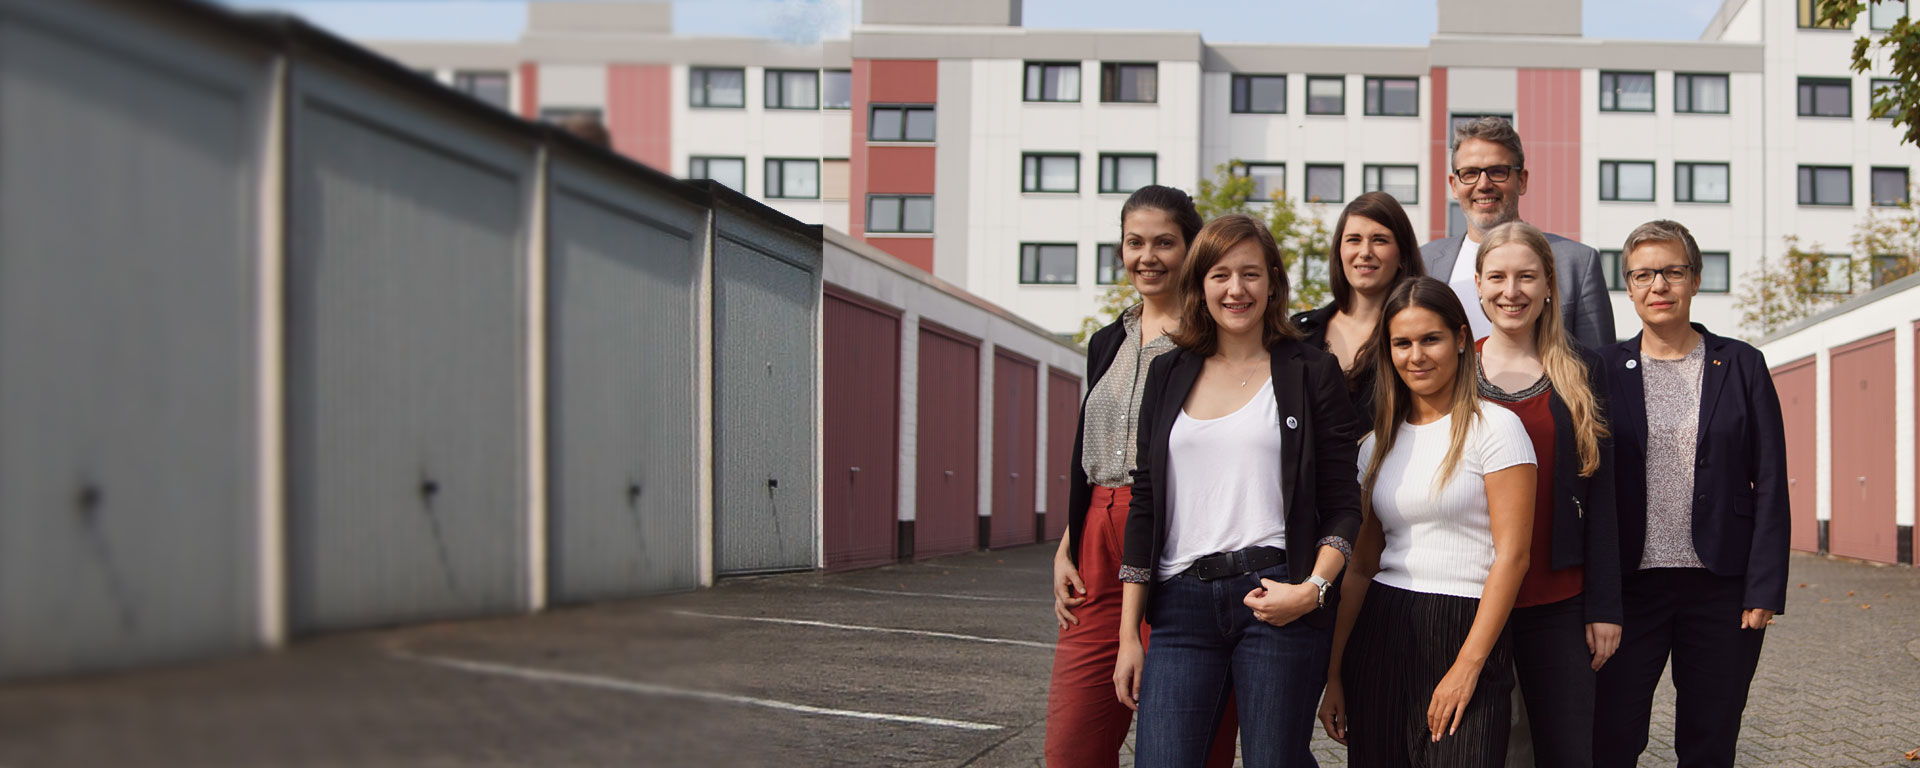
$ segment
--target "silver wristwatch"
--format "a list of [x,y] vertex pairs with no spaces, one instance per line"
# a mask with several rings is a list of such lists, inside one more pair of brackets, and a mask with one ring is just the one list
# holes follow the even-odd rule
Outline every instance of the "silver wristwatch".
[[1306,583],[1312,584],[1318,588],[1318,607],[1323,609],[1326,605],[1326,596],[1330,585],[1329,581],[1315,574],[1310,576],[1306,579]]

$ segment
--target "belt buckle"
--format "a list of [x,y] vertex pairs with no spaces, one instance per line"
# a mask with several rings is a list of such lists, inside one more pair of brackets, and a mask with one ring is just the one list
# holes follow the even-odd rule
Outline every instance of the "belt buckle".
[[1250,566],[1247,549],[1241,549],[1232,553],[1232,560],[1233,575],[1245,574],[1252,570]]

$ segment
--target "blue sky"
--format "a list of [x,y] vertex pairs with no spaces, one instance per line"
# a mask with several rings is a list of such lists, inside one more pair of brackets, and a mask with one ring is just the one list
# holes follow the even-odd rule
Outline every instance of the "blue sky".
[[[1034,28],[1162,29],[1198,30],[1209,42],[1251,42],[1424,45],[1435,28],[1436,4],[1433,0],[1194,0],[1024,0],[1024,24]],[[513,40],[522,32],[526,3],[504,0],[220,0],[232,6],[288,10],[351,39]],[[675,31],[689,35],[770,36],[791,35],[798,18],[830,36],[844,36],[858,0],[676,0]],[[1696,40],[1720,5],[1720,0],[1586,0],[1583,4],[1583,29],[1588,37]]]

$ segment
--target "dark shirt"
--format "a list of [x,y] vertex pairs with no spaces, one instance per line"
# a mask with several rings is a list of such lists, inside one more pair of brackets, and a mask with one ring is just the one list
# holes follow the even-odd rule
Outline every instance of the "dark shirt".
[[[1354,369],[1344,371],[1350,400],[1363,422],[1363,429],[1371,429],[1373,425],[1375,376],[1369,365],[1357,360]],[[1330,303],[1320,308],[1296,314],[1291,318],[1302,334],[1302,342],[1313,348],[1330,351],[1326,337],[1331,319],[1337,311],[1336,304]]]

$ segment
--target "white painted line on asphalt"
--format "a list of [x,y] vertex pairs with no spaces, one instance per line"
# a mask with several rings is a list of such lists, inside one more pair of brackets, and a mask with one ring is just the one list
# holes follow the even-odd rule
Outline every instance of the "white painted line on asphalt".
[[1051,571],[1047,570],[1039,570],[994,566],[948,563],[936,561],[914,563],[915,566],[926,569],[953,569],[990,571],[1014,573],[1034,575],[1043,578],[1050,577]]
[[819,588],[840,590],[872,594],[924,597],[978,601],[1035,603],[1052,604],[1052,599],[1006,597],[890,590],[875,589],[823,584],[814,586]]
[[772,623],[856,631],[902,634],[987,643],[1022,646],[1050,650],[1054,648],[1053,644],[1026,640],[986,637],[934,631],[843,624],[810,620],[711,614],[680,610],[670,611],[676,615],[701,618]]
[[679,688],[599,676],[444,657],[395,652],[396,658],[481,674],[509,677],[538,682],[564,684],[644,695],[680,698],[744,705],[808,714],[979,731],[1002,730],[1003,726],[959,720],[828,708],[739,695]]

